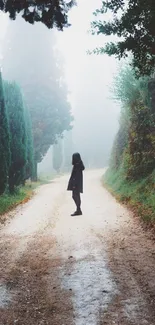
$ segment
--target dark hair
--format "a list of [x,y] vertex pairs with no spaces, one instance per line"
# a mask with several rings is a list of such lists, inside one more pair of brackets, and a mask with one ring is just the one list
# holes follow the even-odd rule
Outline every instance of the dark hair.
[[81,163],[82,162],[81,157],[79,153],[74,153],[72,157],[72,165],[74,165],[78,163]]

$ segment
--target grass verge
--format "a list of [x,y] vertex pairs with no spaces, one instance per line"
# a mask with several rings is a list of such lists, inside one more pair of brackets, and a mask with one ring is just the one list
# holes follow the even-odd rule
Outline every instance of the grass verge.
[[103,182],[105,186],[120,202],[125,203],[128,207],[132,209],[132,211],[142,218],[146,222],[151,223],[155,225],[155,171],[148,177],[136,182],[130,182],[126,180],[125,175],[122,169],[118,170],[119,171],[108,169],[106,173],[103,178]]
[[0,196],[0,216],[11,210],[20,204],[25,203],[31,198],[33,194],[35,189],[41,185],[49,183],[50,182],[46,179],[41,179],[40,181],[27,183],[24,187],[19,187],[14,195],[5,194]]

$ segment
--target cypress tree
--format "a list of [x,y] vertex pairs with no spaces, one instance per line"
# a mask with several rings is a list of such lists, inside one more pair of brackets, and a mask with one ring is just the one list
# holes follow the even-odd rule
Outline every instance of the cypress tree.
[[26,159],[25,174],[25,180],[29,178],[32,178],[34,174],[34,155],[33,142],[32,127],[30,115],[29,111],[27,107],[25,107],[25,122],[27,139],[26,144]]
[[8,175],[10,160],[10,145],[9,130],[7,112],[4,97],[3,85],[2,76],[0,72],[0,195],[3,194],[6,188],[7,184]]
[[14,193],[15,186],[22,184],[25,177],[24,174],[24,169],[26,164],[27,158],[26,146],[27,140],[26,128],[24,114],[24,108],[22,95],[19,86],[15,82],[11,83],[5,82],[5,91],[6,101],[8,112],[9,117],[10,137],[11,160],[11,164],[9,170],[9,187],[10,193]]

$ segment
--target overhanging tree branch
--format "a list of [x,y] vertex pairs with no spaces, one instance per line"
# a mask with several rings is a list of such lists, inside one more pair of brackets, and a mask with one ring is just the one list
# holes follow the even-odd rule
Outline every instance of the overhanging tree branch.
[[0,0],[0,10],[6,13],[9,13],[10,18],[14,20],[15,20],[17,15],[21,13],[23,18],[28,22],[32,24],[36,22],[41,22],[47,26],[49,28],[53,28],[54,26],[61,30],[65,27],[69,27],[68,18],[68,12],[73,5],[75,5],[75,0],[71,0],[67,1],[63,0],[21,0]]
[[[109,55],[114,55],[119,58],[126,56],[130,52],[133,56],[133,65],[136,71],[138,76],[147,75],[151,74],[154,70],[155,64],[155,4],[153,0],[129,0],[127,5],[125,1],[121,0],[108,0],[102,2],[102,6],[101,9],[97,9],[95,13],[96,20],[92,24],[92,34],[103,34],[108,36],[115,35],[122,40],[115,43],[107,43],[105,47],[94,51],[98,53],[106,53]],[[108,12],[109,10],[113,17],[112,21],[101,21],[101,16]]]

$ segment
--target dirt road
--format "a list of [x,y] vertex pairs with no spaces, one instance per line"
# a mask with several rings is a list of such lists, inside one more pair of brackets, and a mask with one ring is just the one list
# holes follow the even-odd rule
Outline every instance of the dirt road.
[[34,198],[22,207],[18,207],[9,223],[0,228],[0,325],[74,325],[100,325],[107,324],[128,325],[132,324],[137,325],[155,325],[155,243],[143,230],[138,221],[103,188],[100,181],[103,171],[92,171],[85,173],[85,192],[83,196],[83,216],[75,217],[69,216],[74,209],[70,194],[66,191],[67,177],[57,179],[50,184],[41,187],[37,192]]

